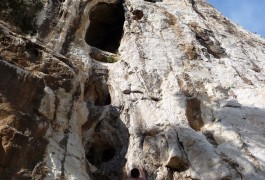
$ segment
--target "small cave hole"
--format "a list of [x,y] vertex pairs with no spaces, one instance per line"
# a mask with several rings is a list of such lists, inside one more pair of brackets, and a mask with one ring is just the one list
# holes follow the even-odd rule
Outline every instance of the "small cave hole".
[[26,44],[25,49],[28,54],[29,54],[31,59],[35,59],[35,60],[39,58],[41,55],[41,50],[40,52],[41,47],[37,45],[30,42]]
[[143,11],[136,9],[138,10],[135,10],[132,12],[134,21],[135,20],[139,20],[142,19],[143,15],[144,17]]
[[86,33],[85,40],[86,41],[88,45],[95,47],[104,51],[107,51],[113,53],[117,53],[123,33],[123,27],[125,19],[123,4],[121,3],[110,4],[104,3],[99,3],[94,7],[93,7],[89,16],[90,22],[90,24],[88,28]]
[[139,178],[140,176],[140,172],[137,168],[133,168],[131,171],[131,177],[134,178]]
[[92,146],[89,150],[87,154],[86,155],[86,159],[92,164],[96,166],[100,166],[101,164],[109,161],[114,158],[114,157],[116,154],[116,149],[112,147],[94,146],[96,147]]

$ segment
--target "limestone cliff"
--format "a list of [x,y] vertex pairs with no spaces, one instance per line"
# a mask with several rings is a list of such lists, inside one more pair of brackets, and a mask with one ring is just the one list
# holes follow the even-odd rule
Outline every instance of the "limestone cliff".
[[250,179],[261,180],[265,177],[265,40],[259,36],[249,32],[224,17],[204,0],[49,0],[27,1],[1,0],[0,5],[0,174],[0,179],[47,179],[86,180],[90,179],[109,180],[127,179],[132,168],[143,169],[147,179],[163,180],[168,179],[198,179],[207,180]]

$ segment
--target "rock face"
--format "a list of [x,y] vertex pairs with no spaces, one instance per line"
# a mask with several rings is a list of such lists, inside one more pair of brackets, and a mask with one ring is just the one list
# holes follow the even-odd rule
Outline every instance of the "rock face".
[[62,0],[16,1],[17,5],[6,0],[0,4],[0,158],[0,179],[67,179],[71,180],[104,179],[116,180],[130,178],[130,171],[134,168],[143,169],[147,179],[200,179],[204,180],[253,179],[265,179],[265,40],[231,22],[203,0],[128,0],[122,1],[108,0]]

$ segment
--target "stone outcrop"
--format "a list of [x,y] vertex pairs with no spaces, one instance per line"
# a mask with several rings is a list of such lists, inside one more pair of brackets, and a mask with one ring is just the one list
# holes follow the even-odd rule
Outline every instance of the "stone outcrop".
[[143,169],[147,179],[207,179],[265,179],[265,174],[265,68],[265,40],[258,35],[249,32],[224,17],[204,0],[128,0],[122,1],[108,0],[60,0],[16,1],[17,5],[5,0],[0,5],[0,179],[63,179],[76,180],[99,179],[126,179],[133,168]]

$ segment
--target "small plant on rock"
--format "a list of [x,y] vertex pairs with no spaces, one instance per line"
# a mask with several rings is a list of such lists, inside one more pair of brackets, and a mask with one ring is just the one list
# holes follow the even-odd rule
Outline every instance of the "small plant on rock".
[[107,63],[113,63],[117,61],[115,57],[112,55],[109,56],[108,55],[106,59]]

